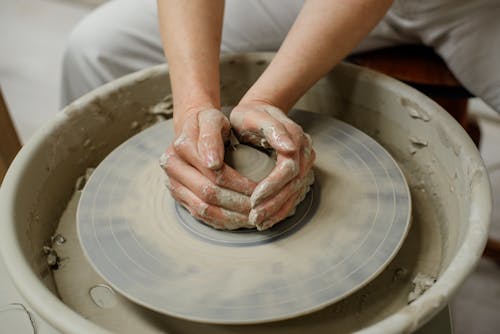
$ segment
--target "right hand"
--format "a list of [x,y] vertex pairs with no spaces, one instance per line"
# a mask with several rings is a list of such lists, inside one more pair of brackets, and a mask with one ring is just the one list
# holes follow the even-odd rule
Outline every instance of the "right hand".
[[233,128],[242,141],[266,148],[273,148],[277,156],[276,166],[267,177],[260,181],[251,197],[252,210],[249,215],[249,223],[253,225],[259,230],[265,230],[286,218],[303,199],[314,180],[314,175],[312,171],[312,167],[315,160],[315,152],[312,146],[312,138],[303,131],[302,127],[289,118],[282,110],[266,102],[256,101],[247,101],[234,108],[230,116]]
[[230,125],[228,120],[219,110],[212,108],[200,108],[202,109],[187,112],[176,118],[174,112],[174,122],[176,137],[173,143],[167,150],[160,162],[169,178],[169,189],[173,197],[188,210],[196,218],[218,229],[235,229],[243,227],[254,227],[248,223],[248,215],[251,208],[250,197],[256,185],[254,182],[244,177],[231,167],[224,163],[224,142],[230,134]]

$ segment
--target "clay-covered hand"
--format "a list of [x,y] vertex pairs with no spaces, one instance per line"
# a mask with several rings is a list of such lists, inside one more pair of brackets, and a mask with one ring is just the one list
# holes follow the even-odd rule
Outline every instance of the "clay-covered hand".
[[276,166],[266,178],[259,182],[251,196],[251,203],[252,209],[249,215],[249,223],[256,226],[260,230],[267,229],[285,218],[294,211],[295,207],[304,197],[314,180],[312,168],[315,158],[311,137],[302,131],[301,126],[292,121],[283,111],[269,104],[261,102],[250,102],[238,105],[231,113],[230,118],[231,125],[242,141],[261,147],[275,149],[277,157]]
[[211,108],[205,108],[197,111],[186,113],[183,119],[179,117],[174,120],[177,136],[173,143],[159,161],[169,178],[168,187],[173,197],[185,207],[196,218],[218,229],[234,229],[242,227],[251,227],[248,223],[248,214],[251,208],[250,197],[256,185],[253,181],[246,178],[224,163],[224,142],[230,134],[230,125],[228,120],[219,110]]

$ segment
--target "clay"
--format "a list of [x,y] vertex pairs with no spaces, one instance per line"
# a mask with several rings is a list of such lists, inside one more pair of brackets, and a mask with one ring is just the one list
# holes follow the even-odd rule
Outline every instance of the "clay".
[[435,283],[436,279],[436,278],[426,274],[420,273],[418,273],[415,277],[412,282],[412,288],[408,296],[408,302],[409,304],[416,300],[419,297]]
[[265,178],[271,172],[275,165],[275,160],[267,154],[250,146],[243,144],[238,144],[234,146],[232,144],[226,148],[224,160],[227,164],[235,169],[244,176],[255,182],[258,182]]
[[430,117],[428,113],[420,106],[416,103],[406,98],[402,98],[401,100],[401,104],[406,108],[410,116],[411,117],[415,119],[419,119],[425,122],[426,122],[430,121]]

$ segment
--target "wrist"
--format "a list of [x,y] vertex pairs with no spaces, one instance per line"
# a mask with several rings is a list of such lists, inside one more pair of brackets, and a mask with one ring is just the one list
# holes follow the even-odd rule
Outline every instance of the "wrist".
[[182,79],[175,75],[171,77],[174,109],[174,126],[177,134],[177,130],[181,130],[184,120],[194,114],[206,109],[220,109],[220,93],[218,85],[211,84],[216,80],[209,80],[203,77],[194,77],[187,74]]
[[278,108],[286,114],[292,108],[295,103],[297,99],[293,96],[293,92],[288,92],[288,93],[281,89],[277,88],[270,88],[262,87],[257,81],[252,88],[250,88],[240,101],[240,104],[260,104],[269,105],[273,107]]
[[219,110],[220,108],[210,101],[198,102],[194,102],[184,105],[176,105],[174,102],[174,107],[173,118],[175,134],[178,135],[181,131],[184,123],[186,119],[195,115],[204,110],[213,109]]
[[259,96],[253,96],[253,94],[249,94],[247,93],[240,101],[238,104],[240,106],[247,107],[264,106],[262,107],[268,106],[279,109],[280,110],[285,114],[289,111],[288,110],[283,104],[273,100],[266,97]]

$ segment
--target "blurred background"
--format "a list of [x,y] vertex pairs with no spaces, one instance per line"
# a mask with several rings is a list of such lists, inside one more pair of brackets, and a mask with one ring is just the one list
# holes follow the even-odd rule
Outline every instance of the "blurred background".
[[[94,8],[106,0],[0,0],[0,86],[10,114],[22,142],[27,142],[33,134],[59,111],[59,101],[61,62],[66,41],[73,27]],[[457,294],[450,306],[453,321],[454,333],[500,333],[500,264],[483,258],[479,263],[475,272],[471,275]],[[482,134],[480,150],[489,172],[494,196],[494,208],[490,235],[500,241],[500,116],[478,99],[471,99],[469,104],[470,112],[478,119]],[[0,324],[2,320],[1,310],[4,306],[14,302],[22,302],[6,273],[0,261]]]

